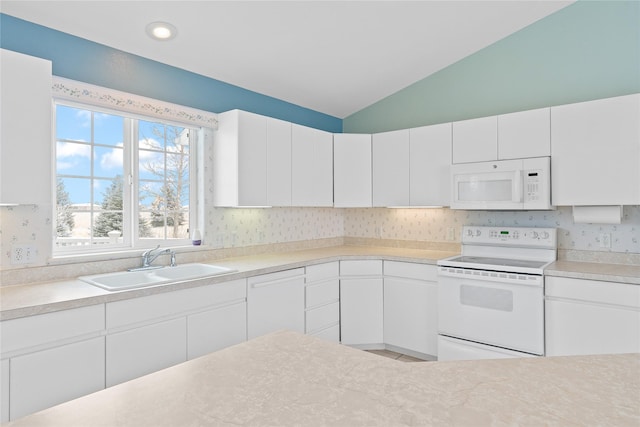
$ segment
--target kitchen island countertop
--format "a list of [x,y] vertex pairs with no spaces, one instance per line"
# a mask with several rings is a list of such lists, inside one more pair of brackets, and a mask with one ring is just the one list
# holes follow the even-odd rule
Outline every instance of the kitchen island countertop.
[[227,425],[241,426],[290,425],[374,426],[417,425],[423,426],[558,425],[640,426],[640,354],[529,358],[474,361],[403,363],[289,331],[279,331],[39,412],[9,423],[8,427],[30,426],[99,426],[122,427],[130,426]]

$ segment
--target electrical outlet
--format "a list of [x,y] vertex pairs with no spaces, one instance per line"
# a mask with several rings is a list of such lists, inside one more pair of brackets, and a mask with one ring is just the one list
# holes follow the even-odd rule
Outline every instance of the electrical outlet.
[[611,237],[610,233],[600,233],[599,236],[599,247],[602,248],[611,248]]
[[14,265],[27,264],[35,262],[36,252],[35,247],[29,244],[13,244],[11,248],[11,264]]

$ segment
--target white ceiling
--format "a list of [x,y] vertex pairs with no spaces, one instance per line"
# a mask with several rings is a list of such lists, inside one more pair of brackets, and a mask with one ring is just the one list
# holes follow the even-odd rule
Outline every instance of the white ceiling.
[[[264,1],[61,1],[1,0],[1,12],[128,52],[194,72],[337,117],[343,118],[467,56],[572,3],[558,0],[508,1]],[[152,40],[145,33],[145,26],[152,21],[168,21],[178,28],[178,37],[164,43]]]

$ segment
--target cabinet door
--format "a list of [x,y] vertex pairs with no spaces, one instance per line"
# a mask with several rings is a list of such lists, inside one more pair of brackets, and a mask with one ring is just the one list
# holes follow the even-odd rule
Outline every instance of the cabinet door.
[[450,123],[436,125],[410,129],[410,206],[449,206],[451,202],[451,178],[450,174],[451,158],[452,127]]
[[546,331],[546,356],[597,354],[633,353],[640,353],[640,310],[635,309],[571,301],[549,300],[545,303]]
[[333,206],[333,137],[331,133],[299,125],[292,124],[292,206]]
[[373,154],[373,206],[377,207],[398,206],[409,206],[410,202],[409,179],[410,179],[409,168],[410,149],[409,138],[409,129],[374,134],[372,138]]
[[219,126],[215,134],[213,152],[215,190],[213,196],[215,206],[266,206],[266,171],[267,166],[266,159],[267,148],[266,141],[266,117],[238,110],[233,110],[219,115]]
[[267,189],[266,202],[267,206],[291,206],[292,176],[291,178],[292,168],[292,132],[291,123],[284,121],[271,118],[267,118],[266,125],[267,150],[266,155],[266,169],[267,173],[266,182]]
[[247,325],[249,339],[282,329],[286,329],[304,333],[305,319],[304,282],[304,269],[296,269],[287,271],[249,278],[248,282],[247,315],[248,320]]
[[49,204],[51,200],[51,141],[52,65],[50,61],[25,55],[12,51],[0,49],[1,118],[0,135],[0,203],[27,204]]
[[334,207],[372,207],[372,180],[371,135],[365,134],[334,134]]
[[343,344],[352,345],[374,345],[384,343],[383,328],[383,278],[349,278],[340,280],[340,314],[341,340]]
[[12,420],[26,415],[105,388],[105,339],[101,337],[16,357],[10,360],[10,416]]
[[545,281],[545,314],[546,356],[562,355],[640,352],[640,287],[629,284],[570,278],[548,277]]
[[453,156],[452,160],[454,164],[459,163],[479,162],[486,161],[497,160],[498,151],[497,142],[497,116],[486,117],[455,122],[453,124]]
[[549,156],[551,155],[550,129],[550,108],[539,109],[517,112],[498,116],[498,159],[514,159]]
[[5,423],[9,421],[9,391],[10,387],[9,383],[10,369],[10,364],[9,359],[4,359],[0,361],[0,423]]
[[173,365],[186,361],[186,318],[180,318],[109,335],[106,338],[106,382],[108,387],[148,374]]
[[640,205],[640,94],[626,96],[560,106],[551,108],[552,174],[552,197],[554,205]]
[[246,341],[247,337],[246,318],[246,303],[244,302],[214,309],[189,316],[187,322],[188,338],[187,359],[191,359]]
[[384,277],[384,343],[425,354],[437,356],[437,284],[433,282],[426,282],[396,277]]

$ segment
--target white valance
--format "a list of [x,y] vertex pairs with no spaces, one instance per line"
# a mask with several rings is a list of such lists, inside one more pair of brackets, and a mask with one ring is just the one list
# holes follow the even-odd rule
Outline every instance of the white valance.
[[52,88],[54,98],[79,102],[85,104],[122,111],[159,119],[164,119],[189,124],[216,129],[218,124],[217,115],[214,113],[132,94],[98,86],[54,76]]

